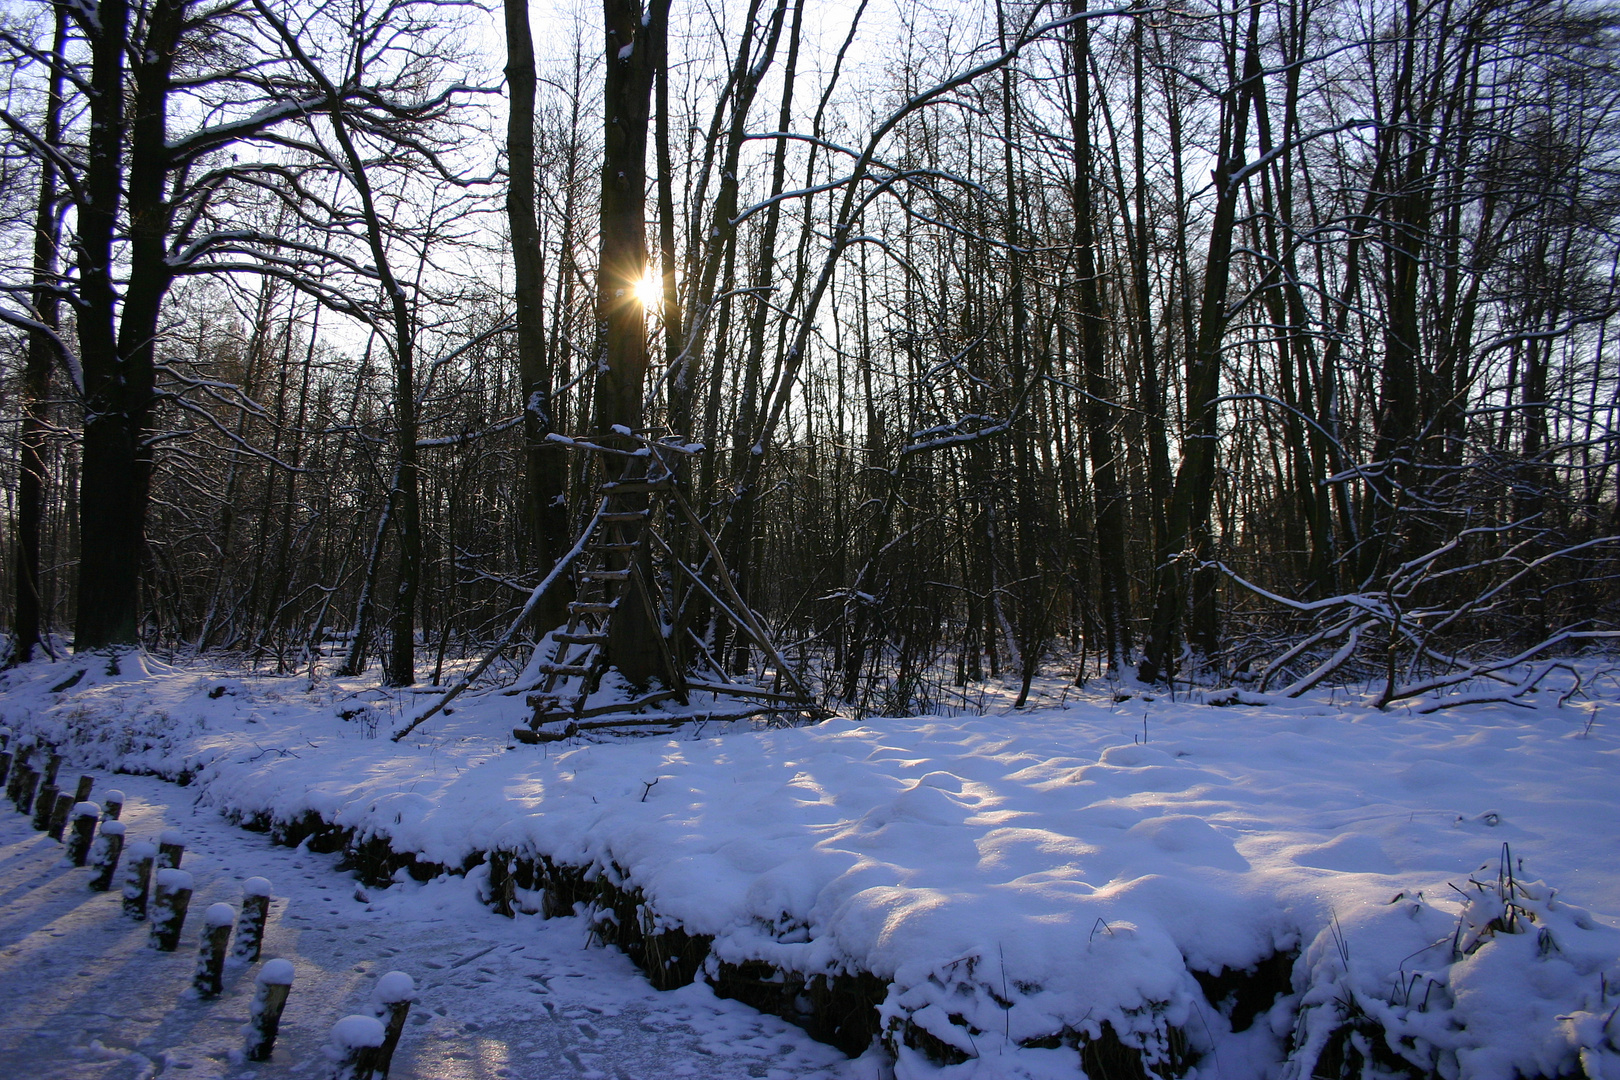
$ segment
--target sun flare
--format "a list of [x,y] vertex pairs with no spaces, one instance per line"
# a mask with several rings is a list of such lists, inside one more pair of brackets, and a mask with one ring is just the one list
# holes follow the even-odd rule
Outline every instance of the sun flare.
[[662,279],[650,266],[646,273],[635,285],[635,293],[637,298],[646,309],[657,309],[662,302],[663,294]]

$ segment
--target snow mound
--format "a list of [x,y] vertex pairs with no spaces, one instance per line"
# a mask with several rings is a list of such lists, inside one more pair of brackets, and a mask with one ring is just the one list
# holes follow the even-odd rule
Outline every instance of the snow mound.
[[[725,991],[803,1017],[845,993],[898,1058],[897,1075],[1020,1076],[1121,1053],[1152,1075],[1279,1076],[1285,1054],[1290,1080],[1321,1074],[1406,1072],[1457,1080],[1619,1075],[1615,1015],[1620,969],[1620,786],[1612,782],[1620,745],[1582,709],[1469,705],[1437,717],[1316,702],[1208,705],[1103,698],[1058,709],[1007,715],[828,721],[815,727],[511,750],[500,736],[524,715],[522,700],[472,697],[401,745],[369,738],[337,717],[335,705],[359,690],[243,677],[239,692],[212,698],[182,671],[93,682],[53,695],[61,670],[35,664],[0,676],[5,720],[30,736],[80,730],[89,750],[128,744],[118,763],[192,781],[206,804],[292,842],[317,839],[373,859],[379,883],[468,867],[492,899],[526,866],[548,901],[592,908],[600,937],[695,942],[693,967]],[[416,703],[379,697],[377,709],[403,715]]]
[[384,1025],[374,1017],[356,1014],[344,1017],[335,1023],[329,1032],[329,1055],[334,1060],[340,1060],[347,1050],[358,1047],[377,1047],[382,1045],[386,1037]]
[[416,992],[416,986],[412,977],[407,972],[391,971],[382,976],[377,983],[372,996],[374,1003],[389,1004],[414,1000]]
[[172,868],[163,868],[156,871],[154,878],[154,884],[158,889],[168,892],[175,892],[183,890],[192,890],[194,886],[194,878],[190,872]]
[[294,982],[295,971],[294,966],[289,960],[277,958],[266,961],[255,979],[256,983],[267,985],[290,985]]

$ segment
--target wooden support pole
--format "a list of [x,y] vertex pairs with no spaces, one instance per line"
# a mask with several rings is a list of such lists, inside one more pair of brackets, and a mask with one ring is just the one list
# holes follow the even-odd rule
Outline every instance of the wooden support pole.
[[184,851],[183,837],[178,829],[164,829],[160,836],[155,868],[160,869],[179,869]]
[[118,789],[109,789],[104,795],[102,800],[104,816],[104,820],[116,820],[120,818],[123,805],[125,801],[125,793]]
[[489,904],[496,913],[509,918],[514,917],[512,903],[514,895],[514,885],[511,875],[511,865],[512,853],[493,849],[488,855],[487,859],[489,868],[488,885],[489,894],[488,899]]
[[76,804],[72,811],[72,833],[68,840],[67,849],[67,859],[74,867],[82,867],[86,865],[96,825],[101,813],[101,808],[98,804],[86,801]]
[[15,807],[19,813],[26,815],[30,813],[34,802],[36,789],[40,776],[38,771],[29,766],[25,766],[21,773],[14,802]]
[[76,803],[72,793],[63,792],[57,795],[49,823],[48,834],[54,840],[61,841],[73,807]]
[[251,1006],[244,1055],[248,1061],[259,1062],[269,1061],[278,1032],[280,1019],[294,978],[294,968],[290,961],[283,959],[273,959],[266,962],[255,980],[255,993]]
[[223,990],[223,970],[232,926],[236,918],[236,911],[227,903],[215,903],[205,911],[205,928],[200,940],[192,987],[199,998],[217,997]]
[[232,952],[233,957],[239,961],[249,963],[257,961],[260,956],[271,896],[271,883],[263,877],[251,877],[244,882],[242,887],[243,895],[242,908],[237,924]]
[[89,884],[91,890],[104,892],[110,889],[118,866],[125,842],[125,824],[117,821],[103,821],[97,838],[91,852],[90,863],[95,873]]
[[373,1013],[385,1026],[385,1038],[377,1057],[376,1072],[379,1080],[386,1080],[390,1070],[392,1058],[401,1036],[409,1009],[416,996],[414,980],[406,972],[391,971],[380,978],[372,994]]
[[75,795],[75,803],[82,803],[88,801],[90,796],[93,785],[93,777],[89,775],[81,775],[78,780]]
[[59,790],[54,782],[41,784],[34,800],[32,823],[33,828],[38,831],[48,831],[54,812]]
[[10,750],[0,751],[0,783],[6,783],[9,790],[9,781],[14,755]]
[[386,1030],[382,1022],[374,1017],[356,1014],[345,1017],[334,1024],[330,1032],[326,1049],[327,1056],[334,1064],[330,1080],[373,1080],[378,1056],[386,1038]]
[[17,806],[20,796],[19,788],[24,773],[28,771],[29,762],[34,749],[34,746],[23,746],[16,752],[11,775],[6,788],[7,797]]
[[152,947],[160,951],[173,951],[177,949],[194,885],[191,873],[171,868],[162,868],[155,871],[152,903],[153,911],[150,934]]
[[122,902],[124,914],[138,921],[144,921],[147,917],[149,889],[156,850],[155,846],[146,840],[129,846],[130,861],[126,866],[126,872],[122,889]]
[[61,755],[54,748],[47,753],[46,767],[34,803],[32,827],[38,831],[46,831],[49,827],[59,789],[57,785],[57,776],[61,763]]

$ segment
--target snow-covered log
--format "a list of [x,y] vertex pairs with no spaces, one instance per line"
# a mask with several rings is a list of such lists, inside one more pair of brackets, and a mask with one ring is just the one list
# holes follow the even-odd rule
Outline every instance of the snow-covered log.
[[222,990],[223,969],[232,926],[236,918],[236,912],[229,904],[215,903],[205,911],[205,929],[200,939],[197,959],[193,975],[192,988],[200,998],[218,997]]
[[266,962],[255,980],[255,994],[251,1005],[249,1022],[243,1030],[245,1036],[244,1055],[248,1061],[261,1062],[270,1060],[279,1029],[279,1024],[294,978],[294,967],[290,961],[277,958]]
[[129,846],[130,860],[127,864],[122,890],[122,905],[124,914],[138,921],[144,921],[147,917],[150,886],[156,847],[151,842],[141,841]]
[[103,822],[91,852],[90,863],[95,872],[89,884],[91,890],[104,892],[110,889],[124,848],[126,827],[123,823],[115,820]]
[[152,947],[160,951],[173,951],[177,949],[194,885],[191,873],[171,868],[157,869],[154,878],[153,901],[154,910],[150,933]]
[[82,867],[86,865],[97,822],[101,814],[101,807],[96,803],[85,801],[75,805],[72,812],[72,833],[67,844],[67,859],[74,867]]
[[243,896],[241,912],[237,924],[232,954],[236,960],[248,963],[257,961],[260,956],[271,896],[271,884],[265,877],[254,876],[244,881],[242,888]]

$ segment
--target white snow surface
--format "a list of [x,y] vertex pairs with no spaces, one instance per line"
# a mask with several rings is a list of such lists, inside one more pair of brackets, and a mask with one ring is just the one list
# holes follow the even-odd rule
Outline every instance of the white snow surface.
[[383,1024],[374,1017],[356,1014],[343,1018],[333,1025],[330,1034],[330,1041],[336,1047],[373,1047],[382,1045],[386,1033]]
[[[147,942],[147,926],[122,915],[119,895],[88,891],[89,871],[61,865],[61,847],[0,802],[0,1079],[147,1080],[157,1076],[207,1080],[329,1080],[333,1069],[322,1048],[334,1020],[370,1009],[373,992],[393,968],[413,972],[418,990],[390,1076],[396,1080],[871,1080],[876,1076],[784,1022],[715,996],[702,984],[664,995],[653,990],[618,951],[591,946],[584,918],[495,917],[477,899],[476,883],[457,877],[368,893],[335,869],[339,856],[273,845],[266,836],[239,829],[196,800],[197,791],[147,777],[125,777],[130,834],[151,838],[168,821],[185,825],[200,904],[235,897],[248,873],[271,874],[276,882],[260,965],[227,961],[222,997],[202,1001],[190,992],[200,925],[188,925],[177,953],[154,952]],[[256,982],[291,985],[271,1062],[242,1061],[243,1032]]]
[[373,993],[373,1001],[383,1004],[391,1004],[415,999],[416,987],[413,979],[408,973],[397,971],[390,971],[379,979]]
[[291,962],[283,958],[273,958],[264,963],[255,981],[267,985],[291,985],[295,977],[295,967]]
[[[699,731],[663,738],[511,748],[504,734],[525,717],[520,698],[466,696],[399,745],[340,715],[360,700],[385,717],[419,712],[422,702],[353,684],[219,674],[124,657],[121,675],[88,674],[60,695],[63,665],[35,664],[0,677],[0,717],[24,734],[62,744],[77,762],[187,778],[200,802],[241,821],[295,820],[309,813],[449,868],[494,847],[585,867],[643,895],[648,923],[714,937],[710,962],[758,960],[798,974],[868,972],[891,984],[882,1007],[896,1077],[1077,1076],[1075,1051],[1019,1045],[1056,1037],[1098,1038],[1104,1023],[1152,1064],[1166,1054],[1172,1029],[1190,1044],[1200,1077],[1307,1076],[1332,1032],[1348,1019],[1371,1018],[1409,1060],[1453,1080],[1569,1075],[1620,1078],[1620,783],[1620,742],[1593,700],[1545,695],[1535,708],[1480,704],[1426,716],[1322,698],[1209,707],[1141,693],[1120,702],[1105,694],[1018,713],[829,722],[803,729]],[[1297,948],[1292,989],[1249,1030],[1236,1033],[1191,973],[1243,969]],[[967,1060],[932,1064],[904,1041],[919,1028]]]
[[236,911],[228,904],[221,902],[212,904],[205,910],[205,923],[211,927],[226,926],[233,924],[236,918]]
[[190,872],[173,868],[163,868],[156,871],[153,878],[153,882],[156,888],[170,892],[185,890],[194,890],[195,886],[194,877]]

